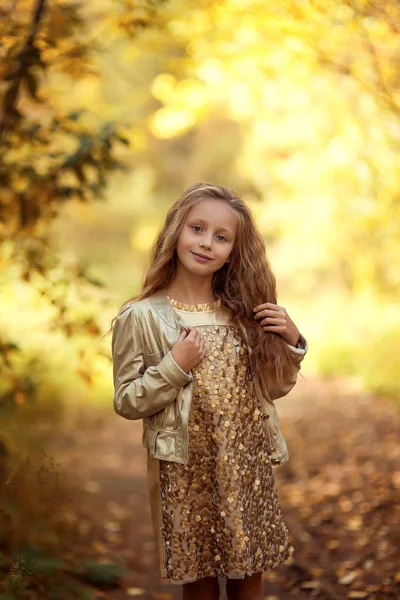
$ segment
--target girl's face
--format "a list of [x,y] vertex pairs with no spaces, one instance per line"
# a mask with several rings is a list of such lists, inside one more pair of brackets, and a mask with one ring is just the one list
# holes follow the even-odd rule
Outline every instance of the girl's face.
[[[235,211],[225,202],[217,199],[203,198],[189,212],[179,236],[177,246],[177,255],[179,260],[188,271],[195,274],[206,275],[214,273],[224,265],[234,246],[237,228],[237,217]],[[195,255],[200,254],[209,258],[202,259]]]

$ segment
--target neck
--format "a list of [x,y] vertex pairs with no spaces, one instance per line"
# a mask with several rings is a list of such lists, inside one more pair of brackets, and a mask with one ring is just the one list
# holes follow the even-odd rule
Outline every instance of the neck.
[[212,281],[212,277],[205,279],[194,278],[191,274],[177,274],[171,284],[167,287],[166,292],[168,296],[180,302],[189,304],[208,303],[214,303],[217,299],[213,291],[211,283]]

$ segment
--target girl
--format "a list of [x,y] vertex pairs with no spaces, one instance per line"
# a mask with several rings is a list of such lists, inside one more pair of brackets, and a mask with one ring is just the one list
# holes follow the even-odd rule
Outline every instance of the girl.
[[265,255],[265,245],[248,207],[234,192],[221,186],[199,183],[188,188],[169,210],[163,227],[154,244],[150,266],[140,294],[125,303],[113,322],[114,406],[116,413],[127,419],[143,419],[143,446],[147,448],[147,470],[152,519],[162,581],[182,585],[182,600],[217,600],[219,596],[218,576],[226,579],[226,591],[229,600],[261,600],[263,596],[262,572],[287,560],[292,553],[288,531],[283,521],[272,469],[288,460],[287,446],[280,430],[274,400],[288,393],[294,384],[308,345],[284,308],[276,304],[275,279]]

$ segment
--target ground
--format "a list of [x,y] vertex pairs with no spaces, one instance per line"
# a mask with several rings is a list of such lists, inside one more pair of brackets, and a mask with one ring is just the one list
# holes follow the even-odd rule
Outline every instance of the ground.
[[[400,413],[399,403],[361,392],[354,384],[339,380],[306,379],[299,377],[297,386],[289,395],[276,401],[283,431],[289,445],[290,461],[275,471],[279,497],[285,522],[291,534],[295,553],[288,563],[264,574],[265,598],[269,600],[316,597],[325,600],[337,600],[342,598],[393,599],[400,597],[400,566],[398,562],[400,539],[400,447],[398,441]],[[129,571],[118,588],[96,592],[98,596],[116,600],[131,598],[168,600],[181,598],[181,586],[159,584],[146,481],[146,451],[141,445],[142,421],[128,421],[114,414],[111,398],[109,412],[89,410],[64,422],[64,428],[53,438],[52,451],[61,466],[70,475],[74,491],[63,509],[67,519],[76,524],[77,536],[70,555],[124,563]],[[220,579],[222,595],[224,599],[224,580]]]

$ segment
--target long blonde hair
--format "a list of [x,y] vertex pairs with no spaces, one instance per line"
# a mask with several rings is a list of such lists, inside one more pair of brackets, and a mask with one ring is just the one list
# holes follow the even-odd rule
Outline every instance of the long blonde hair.
[[[231,322],[245,332],[246,341],[251,351],[251,362],[253,373],[258,373],[267,385],[280,386],[290,378],[296,357],[280,335],[262,330],[258,321],[254,319],[253,308],[259,304],[269,302],[277,304],[276,280],[268,262],[264,240],[257,228],[251,211],[235,192],[224,187],[207,183],[198,183],[189,187],[168,210],[164,224],[153,245],[150,258],[150,266],[141,287],[140,293],[124,302],[121,308],[130,302],[141,300],[150,296],[161,289],[168,289],[176,275],[176,249],[179,236],[187,216],[192,207],[205,197],[225,201],[235,212],[238,219],[238,225],[235,243],[227,263],[214,273],[212,283],[215,296],[221,299],[221,303],[231,314]],[[112,331],[115,317],[108,333]]]

